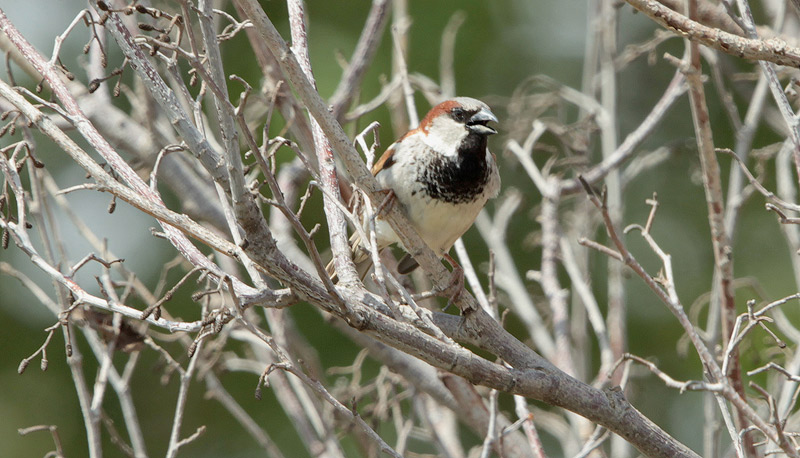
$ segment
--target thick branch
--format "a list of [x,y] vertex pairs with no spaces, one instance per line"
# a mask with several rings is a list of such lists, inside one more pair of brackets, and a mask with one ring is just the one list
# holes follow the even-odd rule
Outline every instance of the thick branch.
[[700,24],[654,0],[625,0],[631,5],[648,16],[656,22],[681,36],[725,53],[751,60],[759,60],[772,62],[781,65],[800,68],[800,49],[790,46],[784,41],[778,38],[773,38],[762,40],[746,38]]

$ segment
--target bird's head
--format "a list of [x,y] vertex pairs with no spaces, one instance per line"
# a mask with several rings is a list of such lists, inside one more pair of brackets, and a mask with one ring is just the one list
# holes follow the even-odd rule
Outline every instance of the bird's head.
[[447,156],[455,156],[468,145],[484,145],[487,136],[498,133],[495,129],[489,126],[488,122],[498,122],[497,118],[486,104],[479,100],[467,97],[458,97],[441,103],[432,108],[421,122],[419,128],[422,132],[424,141],[433,149]]

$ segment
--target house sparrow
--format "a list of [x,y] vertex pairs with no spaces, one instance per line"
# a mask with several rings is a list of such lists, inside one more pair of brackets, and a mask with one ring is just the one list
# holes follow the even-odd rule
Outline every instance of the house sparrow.
[[[429,247],[440,257],[446,257],[455,270],[461,268],[448,254],[454,242],[466,232],[488,200],[497,196],[500,188],[500,179],[494,155],[487,148],[487,137],[498,132],[487,124],[499,121],[486,104],[473,98],[461,97],[443,102],[432,108],[416,128],[408,132],[388,148],[372,169],[372,173],[383,188],[392,191],[394,199],[402,205],[409,220]],[[372,259],[365,245],[356,233],[351,239],[353,260],[362,279],[371,266]],[[389,224],[378,217],[376,221],[376,237],[379,250],[400,241]],[[407,253],[398,264],[398,273],[405,274],[413,271],[419,264]],[[328,273],[333,273],[332,262],[328,267]],[[367,221],[363,222],[367,232]]]

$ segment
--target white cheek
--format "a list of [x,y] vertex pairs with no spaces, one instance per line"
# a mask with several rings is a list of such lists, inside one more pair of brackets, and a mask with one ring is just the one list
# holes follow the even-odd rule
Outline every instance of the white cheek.
[[428,134],[422,137],[424,142],[432,149],[446,156],[451,157],[457,156],[457,148],[461,143],[468,133],[464,126],[449,120],[439,122],[435,121],[431,127]]

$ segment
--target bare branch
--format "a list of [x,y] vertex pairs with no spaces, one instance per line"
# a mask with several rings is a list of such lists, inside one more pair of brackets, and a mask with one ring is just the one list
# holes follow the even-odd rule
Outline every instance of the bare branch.
[[642,12],[667,29],[693,41],[729,54],[747,59],[772,62],[777,64],[800,68],[800,49],[791,46],[779,38],[773,38],[765,40],[749,39],[701,24],[665,6],[656,0],[625,0],[632,6]]

